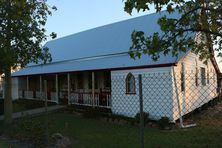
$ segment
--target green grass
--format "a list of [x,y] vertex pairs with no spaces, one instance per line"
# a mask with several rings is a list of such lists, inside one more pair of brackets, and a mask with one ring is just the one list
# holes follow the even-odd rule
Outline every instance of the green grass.
[[21,148],[21,147],[14,144],[10,144],[9,142],[3,141],[0,140],[0,148]]
[[[86,119],[81,117],[77,117],[71,114],[59,113],[49,114],[49,120],[51,123],[50,130],[50,134],[59,132],[68,137],[71,138],[72,143],[71,147],[86,148],[104,148],[102,147],[111,148],[120,148],[124,147],[131,148],[136,148],[140,146],[139,141],[139,132],[138,127],[134,126],[126,125],[119,125],[98,120],[99,119]],[[209,147],[213,148],[222,147],[222,141],[221,143],[222,135],[222,131],[221,127],[196,127],[198,128],[179,130],[162,130],[145,128],[145,147],[162,148],[174,148],[181,147],[188,148],[192,147],[197,148],[207,148]],[[32,120],[42,121],[44,120],[44,116],[32,118]]]
[[8,143],[0,141],[0,148],[9,148],[10,146]]
[[[127,124],[121,125],[111,123],[97,119],[88,119],[71,114],[63,113],[49,113],[49,123],[50,121],[49,129],[50,135],[54,133],[60,133],[65,136],[69,137],[72,142],[71,148],[73,147],[78,148],[136,148],[140,147],[139,130],[137,126],[132,126]],[[222,128],[219,126],[205,126],[203,127],[198,127],[189,129],[185,129],[161,130],[157,129],[145,128],[145,147],[152,148],[210,148],[217,148],[222,147],[222,141],[221,143],[222,135]],[[30,118],[31,121],[36,122],[41,121],[44,125],[45,115]],[[3,142],[2,144],[0,141],[0,148],[8,147],[8,144]],[[11,134],[17,130],[12,129]],[[3,130],[1,125],[0,127],[0,131]],[[15,124],[18,124],[18,121],[15,121]]]

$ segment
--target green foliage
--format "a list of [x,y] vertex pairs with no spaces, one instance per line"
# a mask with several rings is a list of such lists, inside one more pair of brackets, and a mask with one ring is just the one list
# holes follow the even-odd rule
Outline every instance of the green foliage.
[[[14,68],[27,66],[26,65],[31,62],[36,63],[46,63],[51,61],[51,56],[47,47],[43,48],[41,43],[47,40],[46,31],[44,27],[46,23],[48,16],[52,14],[50,10],[56,10],[56,7],[51,7],[46,4],[47,0],[0,0],[0,74],[5,73],[5,99],[5,116],[4,116],[6,125],[12,123],[12,110],[11,87],[11,69]],[[50,36],[56,37],[55,32]]]
[[[149,114],[150,113],[143,112],[144,124],[146,124],[149,120],[150,122]],[[136,122],[136,123],[140,123],[140,113],[137,113],[134,118]]]
[[[50,7],[46,4],[47,0],[0,0],[0,30],[1,28],[0,37],[0,64],[1,62],[0,68],[3,73],[6,67],[11,67],[24,66],[30,62],[38,63],[39,62],[45,63],[50,61],[51,57],[49,53],[47,48],[42,47],[41,43],[47,39],[47,35],[45,35],[46,30],[44,28],[48,15],[51,15],[51,10],[57,7]],[[55,33],[53,33],[52,36],[55,37]]]
[[[127,13],[131,14],[134,9],[139,12],[140,11],[148,11],[154,6],[157,14],[164,9],[169,13],[178,12],[180,13],[180,17],[176,19],[174,18],[169,18],[165,16],[159,19],[158,23],[163,33],[162,35],[156,32],[150,36],[145,36],[143,32],[139,30],[133,32],[131,37],[132,39],[132,45],[130,48],[130,56],[134,58],[140,58],[142,54],[147,54],[151,56],[153,60],[158,60],[160,53],[167,54],[172,54],[172,56],[177,56],[179,52],[184,52],[189,49],[192,49],[195,53],[200,55],[200,59],[206,61],[210,58],[214,58],[214,51],[219,51],[218,56],[222,56],[222,51],[221,53],[222,45],[222,1],[214,0],[192,0],[188,1],[180,0],[172,0],[174,1],[166,0],[125,0],[125,5],[124,9]],[[199,39],[195,41],[194,36],[196,33]],[[214,49],[212,45],[215,45]]]
[[160,129],[167,129],[165,128],[169,127],[169,121],[170,121],[168,117],[160,117],[162,118],[157,121],[157,125],[158,125]]

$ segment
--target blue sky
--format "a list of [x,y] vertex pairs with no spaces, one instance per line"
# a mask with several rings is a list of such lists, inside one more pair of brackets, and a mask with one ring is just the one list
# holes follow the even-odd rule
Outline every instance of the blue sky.
[[57,34],[57,38],[58,38],[75,33],[83,31],[88,29],[93,28],[104,25],[139,16],[154,12],[154,9],[150,12],[140,13],[135,13],[135,11],[131,17],[128,13],[124,12],[124,2],[121,1],[123,0],[48,0],[48,3],[50,6],[55,5],[58,9],[57,11],[53,12],[53,15],[49,17],[46,25],[47,33],[48,35],[52,32],[56,32]]
[[[112,23],[136,17],[150,13],[155,12],[153,8],[148,12],[141,12],[139,13],[135,12],[131,15],[127,14],[124,10],[124,2],[121,0],[48,0],[48,4],[51,6],[55,5],[58,9],[57,11],[53,12],[53,15],[49,17],[46,25],[47,33],[48,35],[52,32],[56,32],[57,34],[57,38],[58,38],[79,32],[89,29]],[[221,69],[222,71],[222,63],[219,64]],[[220,58],[220,62],[221,60],[222,58]],[[219,61],[218,57],[217,60]]]

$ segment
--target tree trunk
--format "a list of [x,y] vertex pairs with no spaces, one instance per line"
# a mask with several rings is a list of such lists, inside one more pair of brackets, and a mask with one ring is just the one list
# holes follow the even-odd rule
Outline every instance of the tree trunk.
[[[220,70],[218,66],[216,61],[214,52],[213,43],[211,36],[209,33],[205,33],[206,37],[206,41],[207,43],[208,49],[210,56],[210,60],[212,63],[215,69],[217,77],[217,86],[219,90],[220,90],[222,86],[221,85]],[[201,15],[205,17],[202,17],[201,19],[201,23],[207,25],[202,27],[204,28],[205,27],[209,30],[210,30],[209,23],[208,24],[207,14],[206,10],[201,10]],[[200,0],[200,4],[205,7],[209,7],[209,3],[208,1]]]
[[8,66],[5,70],[5,78],[4,95],[5,93],[4,100],[4,119],[5,125],[10,125],[12,122],[12,102],[11,87],[12,87],[11,84],[11,68],[9,67]]

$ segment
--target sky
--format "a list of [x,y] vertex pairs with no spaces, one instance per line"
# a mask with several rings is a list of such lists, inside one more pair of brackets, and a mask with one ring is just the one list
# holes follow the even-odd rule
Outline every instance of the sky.
[[[139,12],[139,13],[135,11],[130,15],[124,11],[124,4],[123,0],[48,0],[49,7],[50,6],[56,6],[58,10],[54,12],[53,12],[52,16],[49,16],[48,19],[46,26],[48,36],[51,32],[55,32],[57,34],[57,38],[59,38],[72,34],[87,30],[93,28],[105,25],[124,20],[155,12],[155,10],[151,8],[152,9],[148,12]],[[221,70],[222,72],[222,63],[218,62]],[[217,58],[217,61],[221,61],[222,59],[222,58]]]
[[155,11],[152,8],[152,11],[143,13],[133,13],[132,16],[125,12],[124,9],[124,2],[121,0],[48,0],[48,4],[51,6],[55,5],[56,6],[58,10],[54,12],[53,12],[52,16],[49,17],[46,25],[47,33],[48,35],[52,32],[56,32],[57,34],[57,38],[72,34],[93,28],[120,21],[147,14]]

